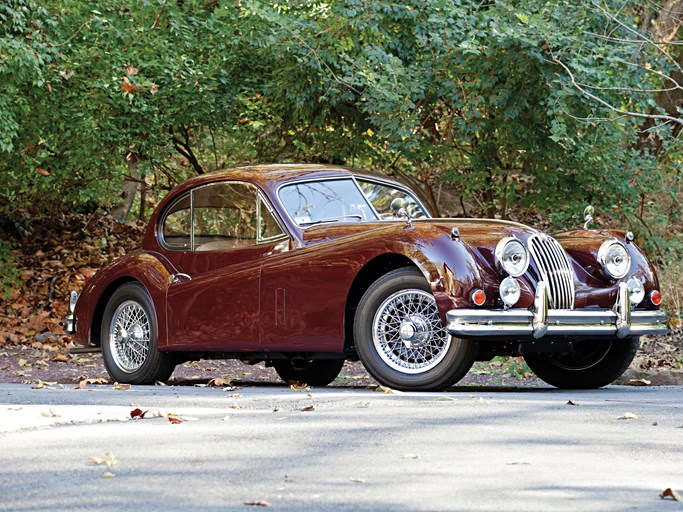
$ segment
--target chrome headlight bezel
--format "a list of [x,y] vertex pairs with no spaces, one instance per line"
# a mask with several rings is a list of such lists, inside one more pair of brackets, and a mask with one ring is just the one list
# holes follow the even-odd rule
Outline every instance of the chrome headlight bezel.
[[[495,264],[499,271],[503,270],[512,277],[518,277],[524,274],[528,269],[530,261],[529,252],[523,243],[518,239],[514,237],[505,237],[500,240],[497,245],[495,251]],[[510,255],[515,255],[520,256],[520,260],[516,260]]]
[[616,279],[620,279],[626,276],[630,270],[631,262],[630,255],[624,244],[616,240],[607,240],[600,247],[597,258],[600,265],[607,276]]

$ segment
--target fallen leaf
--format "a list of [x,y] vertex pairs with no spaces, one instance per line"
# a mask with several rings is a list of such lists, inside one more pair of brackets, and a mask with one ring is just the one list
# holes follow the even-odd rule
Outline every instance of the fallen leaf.
[[369,408],[371,404],[371,402],[369,401],[360,401],[353,404],[353,407],[358,408]]
[[60,417],[60,415],[56,413],[53,412],[52,409],[47,410],[49,411],[45,411],[41,412],[41,416],[46,417]]
[[97,465],[104,465],[110,468],[118,465],[118,461],[116,457],[111,451],[105,452],[104,457],[92,456],[88,459],[92,462]]
[[412,453],[406,453],[408,454],[404,454],[402,458],[405,459],[421,459],[421,455]]
[[266,507],[271,505],[266,501],[262,500],[249,500],[244,502],[244,505]]
[[365,479],[350,477],[349,479],[351,482],[358,483],[365,483]]
[[634,414],[629,412],[625,412],[619,419],[628,420],[634,419],[638,419],[638,417]]
[[49,176],[50,174],[50,172],[42,168],[37,167],[36,169],[35,167],[35,171],[44,176]]
[[106,379],[102,378],[87,378],[80,380],[77,386],[77,389],[83,389],[89,384],[107,384],[108,382]]
[[137,89],[137,86],[131,83],[128,77],[129,76],[124,76],[121,85],[122,90],[127,93],[132,95],[136,93]]
[[376,389],[376,391],[385,393],[386,394],[392,394],[396,392],[390,388],[379,385]]
[[116,382],[114,385],[113,389],[116,390],[128,390],[132,387],[131,386],[130,384],[123,384]]
[[505,464],[507,465],[530,465],[530,463],[529,462],[519,461],[514,461],[516,462],[511,462]]
[[566,405],[573,406],[578,406],[579,404],[572,402],[574,401],[568,400],[568,403],[567,401]]
[[661,499],[664,499],[669,497],[676,501],[681,502],[683,501],[683,496],[673,489],[671,488],[667,488],[659,495]]
[[304,407],[302,410],[302,412],[308,412],[315,411],[315,406],[311,405],[310,406]]
[[167,416],[168,421],[172,424],[181,424],[182,422],[182,420],[176,417],[169,413]]
[[208,381],[207,385],[210,387],[221,387],[232,386],[232,382],[229,381],[219,377],[218,378],[214,378]]
[[627,382],[626,385],[633,386],[647,386],[651,385],[651,381],[643,378],[644,379],[632,379]]
[[51,385],[52,386],[56,384],[56,382],[47,382],[40,380],[39,380],[30,388],[34,389],[40,389],[47,388],[49,389]]
[[112,473],[108,471],[102,474],[103,478],[113,478],[115,475]]
[[51,361],[56,362],[71,362],[70,358],[65,354],[56,354],[51,360]]
[[130,415],[132,419],[144,419],[145,416],[148,411],[149,410],[143,411],[139,408],[136,408],[130,412]]

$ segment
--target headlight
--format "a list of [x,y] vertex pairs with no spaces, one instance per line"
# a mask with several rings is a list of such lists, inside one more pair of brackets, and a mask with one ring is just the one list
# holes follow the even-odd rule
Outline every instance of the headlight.
[[504,270],[512,277],[518,277],[525,273],[529,264],[529,258],[528,253],[525,247],[518,239],[511,237],[507,237],[500,240],[495,250],[496,265]]
[[608,275],[616,279],[624,277],[629,271],[631,262],[629,253],[623,245],[617,241],[611,240],[603,243],[598,252],[598,261]]

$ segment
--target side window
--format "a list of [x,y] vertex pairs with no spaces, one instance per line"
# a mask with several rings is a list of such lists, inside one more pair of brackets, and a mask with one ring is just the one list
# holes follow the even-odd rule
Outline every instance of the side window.
[[163,223],[162,234],[165,245],[171,249],[184,251],[191,250],[191,216],[190,195],[188,194],[172,205],[167,213]]
[[395,219],[395,212],[392,203],[401,205],[408,213],[414,219],[428,218],[428,215],[419,204],[414,197],[402,190],[378,183],[358,180],[358,184],[368,200],[373,206],[383,220],[390,219]]
[[195,251],[224,250],[255,245],[257,240],[257,191],[254,186],[242,183],[219,183],[198,188],[192,192],[192,201],[194,236],[194,247]]
[[284,232],[276,220],[272,211],[266,202],[259,195],[258,200],[258,212],[259,234],[259,241],[264,241],[278,238],[284,236]]

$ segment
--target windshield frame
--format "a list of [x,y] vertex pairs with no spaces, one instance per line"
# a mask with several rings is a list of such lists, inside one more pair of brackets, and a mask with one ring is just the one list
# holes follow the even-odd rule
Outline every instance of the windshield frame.
[[[405,222],[405,219],[397,217],[393,219],[382,218],[359,185],[358,180],[377,184],[399,190],[412,198],[425,214],[425,219],[431,219],[432,215],[422,202],[413,191],[390,180],[384,180],[369,176],[355,175],[349,175],[333,176],[321,178],[306,178],[292,181],[280,184],[275,191],[278,202],[289,221],[300,230],[305,230],[311,227],[334,223],[352,223],[357,224],[373,222]],[[295,220],[287,209],[280,195],[281,190],[285,187],[305,183],[318,183],[328,181],[342,181],[345,180],[351,180],[374,216],[374,219],[360,220],[348,220],[344,218],[331,219],[326,222],[319,222],[305,223],[301,224]]]

